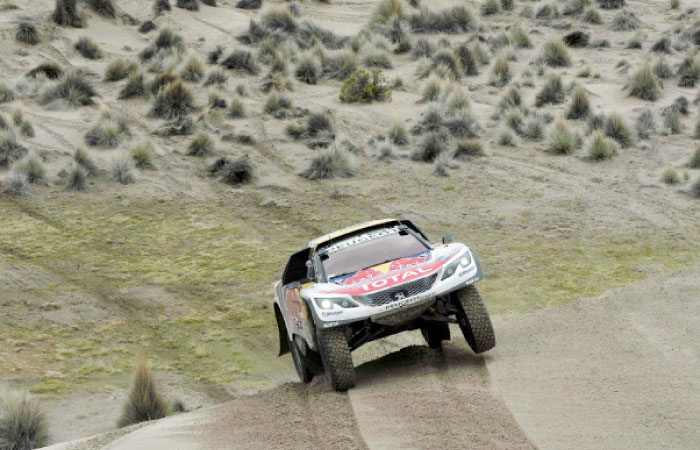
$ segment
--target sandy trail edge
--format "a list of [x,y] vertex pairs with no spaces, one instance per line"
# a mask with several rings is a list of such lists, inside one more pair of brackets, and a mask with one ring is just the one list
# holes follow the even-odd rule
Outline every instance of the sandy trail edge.
[[542,311],[502,325],[498,330],[499,344],[487,362],[492,381],[519,423],[540,449],[700,449],[700,271],[700,266],[667,275],[658,275],[628,287],[609,291],[597,298],[580,300],[564,306]]

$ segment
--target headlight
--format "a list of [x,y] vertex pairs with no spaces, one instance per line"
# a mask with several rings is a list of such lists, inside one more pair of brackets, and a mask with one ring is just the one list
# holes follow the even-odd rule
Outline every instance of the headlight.
[[456,261],[447,266],[443,273],[441,280],[445,280],[455,274],[460,267],[465,268],[471,264],[472,260],[470,253],[468,251],[463,255]]
[[320,309],[325,310],[331,310],[336,305],[342,308],[350,308],[359,307],[356,303],[349,299],[345,298],[316,298],[315,300],[316,304]]

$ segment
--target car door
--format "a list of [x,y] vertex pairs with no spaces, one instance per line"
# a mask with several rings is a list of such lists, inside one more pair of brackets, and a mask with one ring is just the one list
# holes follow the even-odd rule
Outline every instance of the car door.
[[283,276],[280,301],[283,307],[289,329],[292,334],[299,334],[305,336],[309,334],[308,325],[308,321],[309,315],[305,303],[300,296],[302,284],[308,282],[306,263],[310,256],[311,250],[307,248],[292,255],[289,260]]

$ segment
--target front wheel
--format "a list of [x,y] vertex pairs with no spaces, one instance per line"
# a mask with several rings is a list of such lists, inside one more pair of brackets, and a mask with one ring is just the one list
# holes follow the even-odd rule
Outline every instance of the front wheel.
[[477,290],[472,284],[464,288],[459,290],[452,294],[453,303],[457,311],[457,320],[464,336],[472,350],[478,354],[489,350],[496,346],[495,336],[492,324],[489,315]]
[[312,381],[314,377],[314,373],[299,349],[297,344],[293,340],[289,340],[289,345],[293,360],[295,368],[300,379],[302,383],[306,384]]
[[333,389],[337,391],[345,391],[350,388],[355,386],[355,376],[351,353],[345,334],[344,326],[325,329],[318,328],[319,348],[324,369]]

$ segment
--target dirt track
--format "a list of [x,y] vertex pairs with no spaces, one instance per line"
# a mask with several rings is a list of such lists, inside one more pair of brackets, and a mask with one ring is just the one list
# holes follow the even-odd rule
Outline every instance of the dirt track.
[[372,346],[357,354],[358,387],[347,394],[330,393],[321,379],[306,387],[295,383],[211,408],[154,423],[119,438],[112,437],[54,448],[77,450],[242,449],[390,449],[467,448],[540,449],[697,449],[700,444],[700,329],[697,325],[700,318],[700,267],[662,278],[656,278],[594,298],[543,311],[497,327],[498,349],[485,358],[471,354],[453,329],[453,342],[436,352],[419,345],[416,333]]

